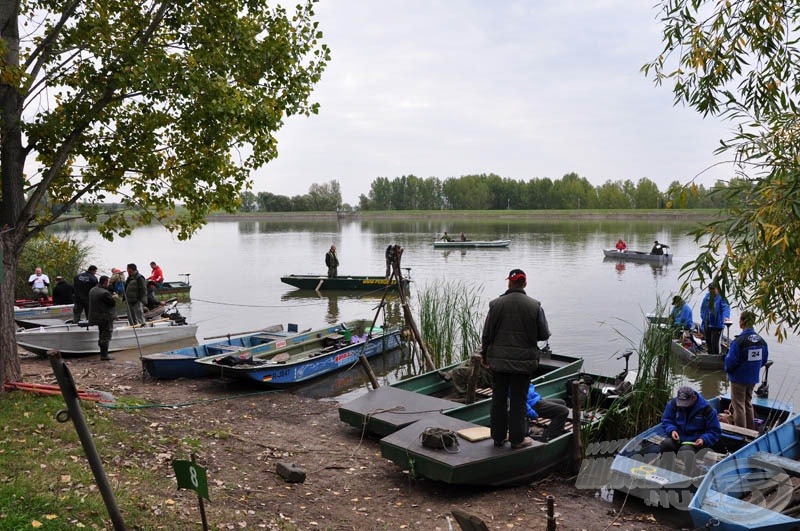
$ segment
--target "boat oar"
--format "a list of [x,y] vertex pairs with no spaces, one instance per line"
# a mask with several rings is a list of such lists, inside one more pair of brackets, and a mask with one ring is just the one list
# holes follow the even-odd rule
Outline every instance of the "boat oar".
[[283,325],[274,325],[268,327],[255,330],[246,331],[235,333],[229,333],[220,335],[205,337],[202,339],[207,340],[222,338],[227,338],[235,336],[254,334],[262,332],[270,333],[271,332],[279,332],[283,330]]

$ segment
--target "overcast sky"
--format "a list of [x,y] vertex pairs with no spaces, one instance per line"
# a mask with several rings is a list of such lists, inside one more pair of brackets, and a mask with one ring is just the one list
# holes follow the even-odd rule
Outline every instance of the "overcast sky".
[[707,186],[728,175],[729,165],[702,172],[717,161],[712,153],[730,127],[717,119],[702,119],[693,109],[674,107],[670,86],[657,87],[640,72],[641,66],[661,52],[661,27],[651,1],[643,0],[322,0],[315,10],[332,58],[312,97],[322,105],[318,116],[289,118],[279,134],[279,157],[253,175],[255,190],[290,196],[306,194],[311,184],[339,180],[344,201],[355,206],[376,177],[396,178],[405,175],[445,178],[491,172],[512,179],[557,178],[574,171],[594,184],[646,177],[654,181],[662,191],[674,180],[685,182],[701,173],[698,181]]

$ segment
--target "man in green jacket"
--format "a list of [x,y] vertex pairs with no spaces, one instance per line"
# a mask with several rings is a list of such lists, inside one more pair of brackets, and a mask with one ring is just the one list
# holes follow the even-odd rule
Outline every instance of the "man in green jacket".
[[483,366],[492,371],[491,433],[495,446],[503,446],[507,434],[513,450],[533,445],[533,440],[527,436],[526,401],[530,378],[539,366],[539,352],[538,341],[547,340],[550,336],[549,327],[540,302],[528,296],[524,289],[527,285],[525,272],[520,269],[512,269],[508,276],[508,289],[503,295],[491,301],[482,334],[481,356]]
[[144,314],[143,306],[147,298],[146,278],[139,273],[136,264],[130,262],[127,266],[128,279],[125,284],[125,294],[129,320],[131,325],[144,325],[146,322]]
[[99,278],[98,285],[94,286],[89,293],[89,307],[88,311],[89,319],[88,321],[89,325],[97,325],[99,329],[99,338],[98,345],[100,349],[100,360],[107,361],[114,359],[108,354],[109,346],[113,330],[113,324],[116,317],[116,305],[117,295],[109,290],[109,277],[104,275]]

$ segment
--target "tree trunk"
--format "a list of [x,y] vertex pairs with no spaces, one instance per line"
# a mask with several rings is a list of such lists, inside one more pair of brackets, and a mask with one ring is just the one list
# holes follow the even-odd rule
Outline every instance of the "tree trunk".
[[[22,145],[21,121],[22,99],[18,85],[21,81],[15,70],[19,65],[18,1],[1,0],[0,5],[0,35],[5,45],[3,73],[0,84],[0,259],[0,364],[0,383],[21,380],[21,370],[15,340],[14,307],[14,283],[17,265],[28,223],[19,218],[25,203],[23,188],[23,173],[25,154]],[[0,384],[0,392],[4,389]]]

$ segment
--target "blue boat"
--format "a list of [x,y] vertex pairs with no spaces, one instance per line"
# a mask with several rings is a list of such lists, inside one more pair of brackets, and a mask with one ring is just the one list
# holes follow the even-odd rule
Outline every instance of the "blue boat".
[[[750,430],[721,422],[722,434],[719,442],[707,450],[702,450],[696,454],[688,452],[694,459],[685,459],[672,453],[659,454],[658,445],[666,436],[660,423],[644,431],[625,443],[610,465],[610,478],[612,487],[644,500],[647,505],[686,509],[698,486],[707,472],[726,456],[737,451],[783,424],[792,416],[793,404],[780,401],[754,397],[753,403],[758,430]],[[727,394],[707,400],[718,413],[728,409],[732,400]]]
[[283,325],[272,326],[251,334],[227,336],[225,340],[210,342],[194,346],[182,348],[165,352],[146,355],[141,358],[143,366],[150,376],[159,379],[195,378],[207,375],[202,367],[194,363],[195,359],[214,355],[250,352],[267,352],[316,337],[329,334],[338,329],[338,325],[331,326],[320,330],[299,332],[297,325],[289,323],[285,330]]
[[327,333],[316,333],[308,340],[263,352],[246,351],[214,355],[193,360],[209,375],[257,383],[265,387],[278,388],[287,387],[349,366],[356,362],[363,353],[366,359],[401,346],[401,327],[372,328],[372,321],[357,320],[340,324]]
[[689,506],[692,520],[697,528],[709,528],[722,531],[756,530],[783,531],[800,529],[800,509],[796,487],[800,471],[800,416],[795,416],[788,422],[751,443],[718,463],[701,482]]

